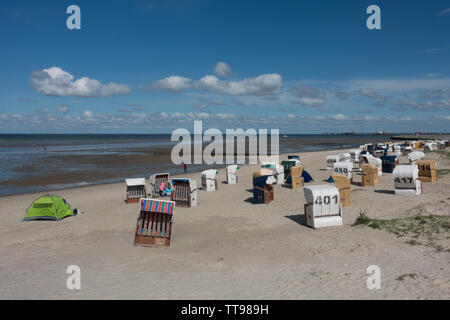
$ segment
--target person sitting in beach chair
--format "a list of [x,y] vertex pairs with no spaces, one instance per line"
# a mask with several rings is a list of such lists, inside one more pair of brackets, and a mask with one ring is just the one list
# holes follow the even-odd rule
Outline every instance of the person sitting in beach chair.
[[163,182],[161,182],[159,188],[160,186],[160,195],[163,196],[164,196],[164,192],[166,187],[165,188],[165,183]]
[[170,183],[167,183],[167,184],[164,191],[164,196],[171,196],[172,193],[174,189],[172,187]]

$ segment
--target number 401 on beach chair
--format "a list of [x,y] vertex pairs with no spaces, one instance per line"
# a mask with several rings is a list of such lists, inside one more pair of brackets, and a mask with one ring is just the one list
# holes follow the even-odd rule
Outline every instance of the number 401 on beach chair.
[[137,223],[134,245],[145,246],[170,246],[173,218],[173,214],[175,206],[175,202],[169,201],[141,198],[140,201],[140,212]]

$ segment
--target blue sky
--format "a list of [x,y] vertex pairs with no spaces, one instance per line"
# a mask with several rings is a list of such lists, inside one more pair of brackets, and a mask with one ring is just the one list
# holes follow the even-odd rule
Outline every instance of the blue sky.
[[[0,15],[1,64],[0,83],[0,133],[49,133],[58,132],[81,133],[109,132],[126,133],[169,133],[175,128],[192,128],[194,120],[204,120],[204,127],[233,128],[275,128],[287,133],[364,132],[383,130],[394,132],[450,132],[450,3],[446,1],[258,1],[157,0],[56,1],[16,1],[2,4]],[[81,9],[81,30],[68,30],[66,26],[66,7],[76,3]],[[381,8],[381,30],[368,30],[366,8],[374,3]]]

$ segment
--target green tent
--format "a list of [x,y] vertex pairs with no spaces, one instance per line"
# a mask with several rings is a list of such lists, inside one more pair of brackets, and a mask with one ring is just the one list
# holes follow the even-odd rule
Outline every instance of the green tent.
[[46,195],[39,198],[33,202],[27,210],[24,219],[21,221],[40,220],[60,220],[66,218],[64,217],[72,216],[77,214],[77,209],[72,210],[70,204],[64,199],[56,195]]

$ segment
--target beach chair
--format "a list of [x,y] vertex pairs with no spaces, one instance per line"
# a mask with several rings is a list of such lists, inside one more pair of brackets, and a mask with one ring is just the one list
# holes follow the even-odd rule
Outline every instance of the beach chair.
[[171,195],[171,200],[175,202],[179,206],[183,206],[192,207],[197,205],[197,187],[196,180],[184,178],[177,178],[172,180],[172,185],[174,190]]
[[305,217],[307,225],[313,228],[317,228],[333,226],[338,226],[343,225],[341,204],[339,191],[335,186],[329,185],[318,185],[312,186],[304,187],[304,194],[306,202],[305,207]]
[[237,170],[241,169],[236,165],[228,165],[226,168],[227,179],[227,183],[230,184],[234,184],[238,183],[238,179]]
[[291,175],[291,188],[294,189],[303,187],[303,179],[302,175],[304,168],[303,166],[295,166],[291,168],[290,177]]
[[437,164],[436,160],[421,160],[416,162],[417,165],[419,169],[419,179],[423,182],[436,182],[438,177],[437,172]]
[[381,162],[382,160],[382,171],[386,173],[392,173],[396,166],[399,165],[399,161],[397,156],[393,155],[387,155],[380,157]]
[[350,207],[351,205],[351,199],[350,194],[351,196],[350,184],[351,186],[350,180],[347,176],[340,174],[333,174],[331,175],[335,185],[338,189],[340,194],[341,203],[342,207]]
[[419,175],[419,167],[415,164],[413,165],[400,165],[395,168],[393,174],[394,175],[395,193],[397,195],[418,195],[422,194],[422,187],[421,180],[418,179]]
[[372,164],[363,164],[362,163],[361,168],[363,170],[362,181],[362,186],[375,186],[378,182],[378,174],[376,165]]
[[[278,163],[272,162],[265,162],[261,164],[261,169],[273,170],[271,174],[275,177],[277,185],[278,184],[283,184],[285,179],[284,172],[284,167],[281,165],[276,164]],[[263,174],[265,175],[269,174],[267,173]]]
[[351,160],[354,162],[359,162],[359,156],[361,151],[354,149],[356,150],[351,150],[350,152]]
[[[381,176],[382,174],[382,160],[373,156],[369,154],[365,154],[360,156],[361,162],[359,163],[368,164],[374,164],[376,167],[378,176]],[[361,165],[360,166],[361,168]]]
[[300,156],[296,155],[288,155],[288,160],[299,160],[300,162]]
[[339,156],[339,161],[350,161],[352,160],[351,155],[350,153],[341,153]]
[[290,174],[290,170],[292,167],[300,165],[300,161],[295,159],[291,160],[285,160],[281,162],[282,167],[283,165],[284,171],[284,178],[286,179]]
[[328,169],[332,170],[334,166],[334,162],[335,163],[340,161],[340,155],[328,155],[326,158],[326,162],[327,164],[326,169]]
[[140,198],[144,198],[147,196],[146,187],[146,182],[145,178],[136,178],[134,179],[127,179],[125,180],[126,184],[126,202],[128,203],[139,202]]
[[216,176],[218,173],[218,171],[214,169],[210,170],[206,170],[202,172],[202,188],[207,191],[213,191],[218,189],[218,186]]
[[140,199],[140,213],[138,217],[134,243],[137,246],[170,246],[173,218],[173,213],[175,206],[175,202],[171,201],[158,200],[154,199]]
[[149,178],[149,192],[152,196],[157,195],[159,194],[160,190],[160,184],[163,183],[166,185],[169,183],[170,179],[170,174],[168,173],[158,173],[156,174],[152,174]]
[[272,184],[274,184],[276,180],[272,175],[268,175],[258,176],[254,174],[253,183],[253,204],[267,204],[274,200],[274,192]]
[[414,151],[410,153],[409,152],[408,159],[410,164],[413,164],[418,161],[425,157],[425,154],[423,152],[419,151]]
[[334,164],[333,170],[336,174],[345,175],[351,182],[353,178],[353,172],[352,174],[353,168],[353,163],[351,162],[337,162],[335,163]]

